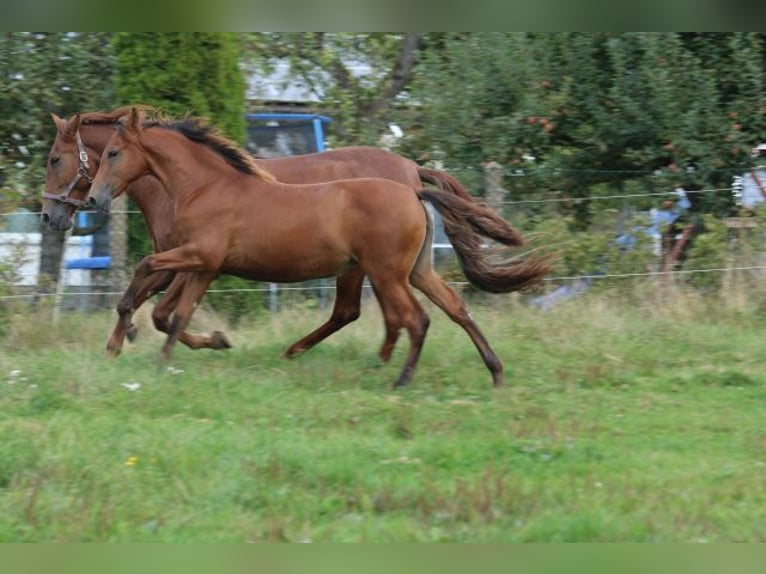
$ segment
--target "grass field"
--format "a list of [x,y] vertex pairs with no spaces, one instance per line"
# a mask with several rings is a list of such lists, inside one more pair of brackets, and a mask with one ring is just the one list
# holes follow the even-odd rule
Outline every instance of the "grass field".
[[[14,317],[0,350],[0,541],[144,541],[177,542],[320,541],[599,542],[766,541],[766,354],[766,320],[752,305],[714,298],[659,294],[637,297],[589,295],[542,314],[505,297],[473,305],[474,315],[506,365],[507,388],[496,390],[467,336],[431,306],[432,326],[412,386],[395,392],[389,389],[403,362],[404,337],[390,365],[380,365],[375,355],[383,333],[377,308],[370,303],[361,320],[292,362],[279,357],[283,348],[323,320],[327,311],[298,310],[265,316],[229,333],[236,347],[226,352],[192,351],[178,346],[170,365],[159,366],[156,359],[161,339],[143,320],[139,339],[114,361],[101,353],[114,315],[67,314],[53,327],[46,309]],[[207,329],[221,326],[213,316],[196,326]]]

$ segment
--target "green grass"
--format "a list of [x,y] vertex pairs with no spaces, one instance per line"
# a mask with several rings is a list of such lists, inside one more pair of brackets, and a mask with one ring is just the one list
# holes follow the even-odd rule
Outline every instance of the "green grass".
[[[762,426],[766,402],[766,320],[720,301],[681,296],[626,301],[601,296],[585,297],[542,314],[503,296],[474,306],[474,314],[506,366],[507,388],[492,390],[489,375],[466,335],[431,306],[432,326],[412,385],[404,390],[389,389],[403,362],[404,336],[390,365],[380,365],[375,354],[384,334],[376,305],[368,304],[361,320],[292,362],[279,357],[284,347],[324,320],[327,311],[298,310],[246,321],[246,328],[228,332],[236,347],[226,352],[175,350],[170,370],[156,362],[161,339],[144,320],[138,341],[113,361],[102,354],[113,314],[65,315],[58,326],[50,326],[46,309],[14,317],[0,350],[0,541],[122,542],[265,541],[476,541],[661,542],[766,540],[766,432]],[[197,328],[221,327],[213,316]]]

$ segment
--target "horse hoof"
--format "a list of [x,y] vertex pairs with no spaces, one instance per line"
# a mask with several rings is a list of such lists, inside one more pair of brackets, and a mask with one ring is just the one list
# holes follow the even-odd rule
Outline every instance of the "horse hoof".
[[126,331],[126,335],[129,341],[132,342],[136,339],[138,330],[136,326],[132,324],[131,324],[129,328]]
[[295,358],[304,352],[303,348],[291,346],[283,353],[283,358],[291,359]]
[[105,354],[106,354],[107,358],[115,358],[120,354],[121,350],[119,347],[117,347],[107,346]]
[[222,350],[232,348],[232,345],[224,333],[220,331],[214,331],[211,336],[211,347],[216,350]]

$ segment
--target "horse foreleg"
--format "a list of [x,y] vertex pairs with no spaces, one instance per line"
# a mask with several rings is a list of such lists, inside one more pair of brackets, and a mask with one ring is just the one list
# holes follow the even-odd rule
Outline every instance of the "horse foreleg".
[[[152,319],[156,329],[167,334],[170,332],[170,318],[184,289],[189,273],[178,273],[167,291],[156,305],[152,313]],[[184,330],[178,334],[178,341],[190,348],[195,350],[203,348],[220,349],[226,349],[232,347],[226,336],[222,331],[214,331],[211,336],[195,335]]]
[[422,292],[435,304],[439,307],[456,323],[464,329],[478,350],[486,366],[491,373],[494,386],[499,387],[503,385],[503,364],[490,346],[480,329],[471,316],[464,301],[459,297],[429,265],[427,269],[416,269],[411,276],[411,283]]
[[174,312],[167,329],[168,338],[163,346],[161,355],[164,360],[169,359],[175,343],[188,324],[194,311],[217,274],[206,272],[199,273],[189,273],[178,281],[175,285],[171,285],[172,289],[170,300],[177,300]]
[[310,333],[288,347],[283,356],[293,358],[311,348],[346,325],[356,320],[360,315],[361,295],[364,277],[364,272],[356,266],[336,278],[336,296],[333,309],[330,317],[326,322]]
[[107,354],[114,356],[120,353],[124,335],[131,331],[132,322],[130,318],[136,307],[136,301],[142,303],[146,298],[146,285],[160,284],[165,277],[173,277],[163,273],[154,272],[148,262],[149,257],[145,257],[137,266],[130,283],[117,306],[119,318],[112,335],[107,343]]
[[174,272],[167,271],[156,273],[146,277],[142,283],[136,287],[136,293],[129,298],[127,290],[116,307],[118,318],[112,333],[107,342],[107,353],[111,356],[117,356],[121,351],[126,335],[131,342],[135,337],[137,329],[132,322],[132,317],[135,311],[149,298],[169,285],[174,275]]

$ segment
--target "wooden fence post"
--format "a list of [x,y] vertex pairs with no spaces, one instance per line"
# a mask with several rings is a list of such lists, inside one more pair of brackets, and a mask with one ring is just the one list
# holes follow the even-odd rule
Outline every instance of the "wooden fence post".
[[128,232],[128,203],[126,194],[123,194],[113,200],[110,215],[109,243],[111,260],[109,270],[109,288],[111,292],[123,292],[127,286]]
[[486,195],[487,204],[494,210],[501,214],[503,211],[503,203],[506,195],[506,191],[503,187],[504,167],[495,161],[491,161],[484,164]]

